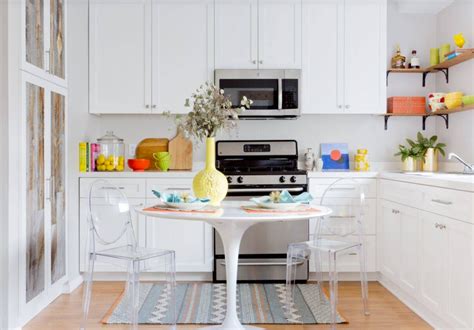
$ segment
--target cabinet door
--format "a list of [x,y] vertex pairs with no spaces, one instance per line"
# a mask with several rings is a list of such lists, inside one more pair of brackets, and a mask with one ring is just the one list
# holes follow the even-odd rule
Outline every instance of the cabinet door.
[[473,327],[473,233],[474,227],[473,225],[443,217],[439,223],[445,226],[443,230],[447,232],[448,240],[446,248],[448,252],[447,261],[445,264],[447,271],[447,283],[444,285],[447,286],[446,313],[452,324],[456,324],[458,328],[472,329]]
[[374,114],[386,112],[386,88],[385,84],[386,56],[386,20],[387,10],[385,1],[370,0],[345,1],[344,28],[345,45],[344,50],[344,111],[348,113],[361,113]]
[[209,0],[158,0],[153,3],[152,55],[153,71],[153,93],[152,97],[153,103],[152,110],[158,112],[169,111],[173,113],[185,113],[190,109],[184,107],[185,101],[201,85],[207,81],[213,81],[213,53],[214,37],[213,33],[214,17],[213,2]]
[[257,0],[216,0],[215,7],[215,61],[216,69],[257,69],[257,22],[258,4]]
[[399,211],[400,241],[398,249],[400,256],[399,281],[400,286],[413,296],[417,294],[419,287],[418,282],[419,266],[418,268],[419,258],[419,244],[420,226],[421,224],[418,210],[413,208],[399,205],[393,208],[398,211]]
[[[80,271],[87,271],[89,245],[91,241],[89,230],[88,216],[89,216],[89,198],[80,198],[80,232],[79,236],[80,242]],[[117,263],[115,264],[104,262],[102,258],[98,258],[95,264],[94,271],[101,272],[124,272],[127,270],[122,267],[122,263]],[[136,212],[132,212],[132,222],[136,237],[140,246],[144,239],[139,235],[144,232],[140,225],[144,223],[142,216],[137,215]],[[103,245],[96,241],[96,251],[127,245],[126,235],[112,245]],[[117,233],[117,224],[109,219],[101,219],[101,230],[106,231],[108,227],[115,233]],[[135,207],[144,205],[144,200],[131,198],[129,201],[132,211]],[[102,198],[93,198],[92,202],[96,208],[102,205],[106,206],[107,205]]]
[[380,260],[380,270],[382,274],[397,284],[400,269],[400,211],[398,205],[387,201],[382,201],[381,206],[381,220],[381,227],[379,231],[379,240],[382,252]]
[[442,230],[439,225],[443,223],[443,217],[423,211],[420,212],[422,224],[420,245],[420,296],[421,302],[434,312],[442,312],[442,307],[445,302],[446,296],[447,282],[446,271],[448,251],[447,238],[446,230]]
[[65,19],[64,0],[50,0],[50,30],[49,37],[50,41],[49,50],[49,72],[58,78],[65,79],[65,52],[66,48],[65,41]]
[[111,1],[92,0],[90,4],[89,25],[89,79],[90,113],[151,113],[151,70],[150,63],[151,51],[150,47],[151,19],[151,5],[149,0],[141,0],[133,1],[129,0]]
[[[343,44],[343,38],[340,20],[343,18],[343,1],[313,0],[306,0],[303,2],[302,19],[303,24],[302,33],[302,71],[303,87],[302,96],[303,100],[302,113],[306,114],[335,113],[342,113],[343,96],[341,92],[343,79],[342,68],[342,58],[343,54],[340,50]],[[322,97],[315,97],[316,94]]]
[[301,31],[302,27],[301,12],[301,0],[259,0],[258,15],[258,56],[259,68],[267,68],[271,69],[278,68],[301,68]]
[[26,63],[40,69],[45,69],[45,17],[44,13],[47,6],[46,0],[25,0],[24,27],[24,31],[23,31],[25,40],[24,45],[25,59]]

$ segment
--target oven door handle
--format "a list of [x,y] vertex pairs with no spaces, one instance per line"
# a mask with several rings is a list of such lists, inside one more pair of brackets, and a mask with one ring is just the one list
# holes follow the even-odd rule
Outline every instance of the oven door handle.
[[283,96],[283,89],[282,91],[283,85],[282,78],[281,78],[279,79],[278,80],[278,110],[282,110]]
[[[250,262],[240,262],[239,261],[238,266],[285,266],[288,264],[285,262],[254,262],[256,263]],[[299,262],[295,262],[292,264],[298,266],[304,264],[304,261],[300,261]],[[226,266],[226,262],[224,261],[219,263],[223,266],[225,267]]]
[[[228,189],[229,194],[230,193],[241,192],[251,192],[249,193],[256,192],[271,192],[276,190],[278,189],[266,188],[244,188],[240,189]],[[305,188],[299,187],[296,188],[287,188],[284,190],[286,190],[290,192],[303,192]]]

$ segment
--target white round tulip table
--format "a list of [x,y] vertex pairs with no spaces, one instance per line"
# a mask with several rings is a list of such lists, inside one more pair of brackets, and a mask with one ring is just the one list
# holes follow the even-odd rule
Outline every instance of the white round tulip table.
[[248,203],[233,201],[222,203],[220,208],[215,212],[166,211],[152,210],[148,207],[144,208],[138,208],[137,212],[152,218],[167,219],[189,221],[202,221],[211,224],[218,232],[223,242],[226,262],[227,308],[226,317],[221,325],[203,328],[206,329],[258,329],[257,327],[243,326],[238,319],[236,299],[238,259],[240,243],[243,236],[247,229],[258,223],[272,222],[301,221],[324,216],[332,213],[331,209],[325,207],[313,205],[304,209],[284,212],[254,211],[243,208],[251,205]]

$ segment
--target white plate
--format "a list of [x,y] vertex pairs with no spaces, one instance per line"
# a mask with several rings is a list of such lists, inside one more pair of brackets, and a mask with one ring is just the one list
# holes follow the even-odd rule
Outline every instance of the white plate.
[[195,210],[199,210],[204,208],[209,204],[207,203],[200,202],[186,203],[174,203],[164,202],[165,205],[170,208],[175,209],[191,211]]
[[277,210],[291,210],[301,205],[301,202],[289,203],[276,203],[270,202],[264,203],[254,202],[261,208]]

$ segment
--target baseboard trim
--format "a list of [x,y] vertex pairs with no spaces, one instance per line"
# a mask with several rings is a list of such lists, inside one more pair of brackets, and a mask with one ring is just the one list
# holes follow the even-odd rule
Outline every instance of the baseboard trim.
[[379,283],[399,299],[400,301],[431,326],[436,329],[453,329],[452,325],[447,324],[444,320],[428,309],[410,295],[405,292],[405,291],[382,274],[379,274]]
[[71,280],[70,280],[64,284],[63,291],[64,294],[69,294],[73,292],[76,289],[83,283],[83,279],[82,275],[77,275],[76,277]]

